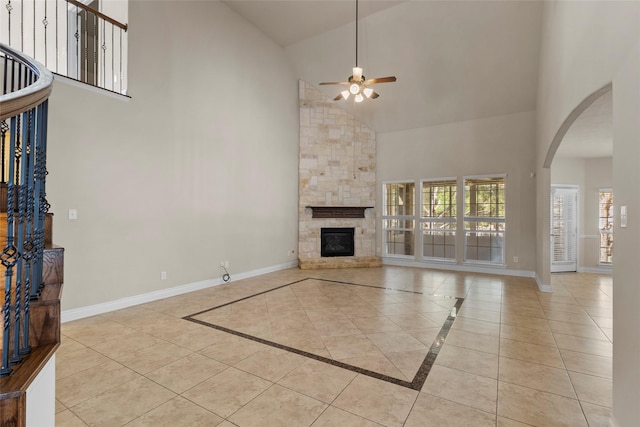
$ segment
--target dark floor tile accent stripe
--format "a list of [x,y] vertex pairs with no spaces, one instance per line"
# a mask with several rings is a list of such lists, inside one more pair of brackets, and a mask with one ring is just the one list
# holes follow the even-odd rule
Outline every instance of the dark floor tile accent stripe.
[[255,294],[245,297],[239,299],[207,309],[201,311],[187,316],[183,317],[183,319],[188,320],[192,320],[187,318],[196,316],[202,314],[230,305],[264,294],[289,286],[302,282],[309,279],[302,279],[297,281],[296,281],[283,285],[264,291],[259,292]]
[[[405,289],[401,289],[391,288],[373,285],[368,285],[364,284],[347,282],[335,280],[327,279],[311,278],[307,278],[310,280],[317,280],[326,282],[342,284],[354,286],[358,286],[376,289],[383,290],[389,290],[398,292],[402,292],[415,294],[426,295],[422,292],[419,292]],[[442,296],[448,298],[453,298],[455,297]],[[430,295],[432,294],[427,294]]]
[[225,332],[244,338],[263,344],[294,353],[299,355],[329,364],[375,378],[379,379],[409,388],[413,388],[410,382],[391,377],[372,371],[321,356],[274,342],[216,325],[196,319],[188,318],[184,319],[218,330]]
[[462,305],[464,298],[458,298],[454,307],[448,317],[445,321],[436,339],[432,344],[429,351],[422,364],[418,370],[411,384],[411,388],[415,390],[421,390],[445,340]]
[[453,298],[456,302],[444,324],[412,381],[410,382],[352,365],[284,345],[258,337],[230,329],[194,318],[196,316],[242,301],[308,280],[313,280],[357,286],[362,286],[385,290],[392,290],[424,295],[423,293],[389,288],[330,280],[310,278],[306,278],[264,291],[252,295],[183,317],[182,319],[259,343],[283,350],[361,374],[407,388],[420,391],[423,386],[444,342],[462,305],[464,298]]

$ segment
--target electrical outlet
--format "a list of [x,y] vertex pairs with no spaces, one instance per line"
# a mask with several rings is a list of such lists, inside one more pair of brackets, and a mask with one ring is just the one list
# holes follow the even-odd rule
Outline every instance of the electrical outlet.
[[220,261],[220,267],[225,267],[225,261]]
[[513,258],[513,262],[516,263],[520,262],[519,261],[519,260],[518,256],[514,256]]
[[78,217],[77,210],[75,209],[69,209],[68,212],[68,219],[71,220],[76,220]]
[[229,268],[229,261],[227,260],[228,261],[224,261],[224,266],[225,268]]
[[167,278],[167,273],[165,272],[161,272],[160,278],[162,279],[160,280],[166,280]]

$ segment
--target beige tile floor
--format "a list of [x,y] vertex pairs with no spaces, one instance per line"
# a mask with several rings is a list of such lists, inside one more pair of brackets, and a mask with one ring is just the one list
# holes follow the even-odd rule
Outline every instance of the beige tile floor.
[[[612,277],[592,274],[553,275],[554,294],[540,293],[531,279],[397,267],[367,269],[304,271],[294,268],[64,324],[62,344],[57,354],[56,425],[61,426],[322,426],[607,426],[611,408]],[[417,390],[362,373],[357,367],[381,374],[381,378],[410,381],[451,311],[455,298],[465,298],[422,387]],[[261,339],[256,341],[181,318],[199,313],[192,318]]]

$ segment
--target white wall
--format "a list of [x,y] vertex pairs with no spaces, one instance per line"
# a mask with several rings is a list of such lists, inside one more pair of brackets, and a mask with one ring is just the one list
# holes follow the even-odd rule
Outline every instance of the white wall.
[[[65,248],[65,277],[63,311],[220,277],[220,261],[229,260],[232,279],[236,274],[294,262],[296,255],[287,256],[287,251],[297,246],[297,190],[298,134],[297,83],[282,50],[221,2],[131,1],[129,11],[129,102],[60,82],[55,83],[50,105],[47,196],[54,214],[53,242]],[[67,220],[67,209],[78,209],[78,220]],[[167,271],[167,280],[160,281],[160,272]]]
[[640,323],[640,293],[638,283],[640,268],[637,258],[640,248],[640,229],[637,225],[640,211],[639,184],[640,145],[636,137],[640,134],[640,83],[640,2],[559,2],[545,3],[538,103],[538,139],[537,146],[538,188],[537,273],[543,282],[549,283],[549,238],[549,168],[543,167],[548,154],[553,157],[555,142],[562,138],[556,136],[563,123],[586,97],[612,82],[613,87],[613,127],[614,135],[613,186],[615,190],[616,204],[629,206],[629,228],[615,228],[616,244],[616,256],[614,272],[613,411],[615,426],[640,426],[640,337],[637,327]]
[[[455,177],[461,178],[469,175],[506,174],[506,208],[507,216],[505,250],[505,259],[508,269],[534,272],[535,264],[535,247],[533,243],[535,236],[535,180],[529,176],[535,168],[535,112],[525,112],[509,115],[395,132],[379,133],[377,137],[378,145],[378,196],[376,204],[380,215],[382,203],[382,183],[386,181]],[[463,233],[458,232],[457,241],[458,255],[461,260]],[[378,249],[382,244],[382,231],[378,229]],[[512,260],[515,256],[519,257],[517,264]]]
[[26,426],[49,427],[55,427],[55,422],[56,402],[55,398],[56,382],[55,370],[56,362],[56,356],[54,353],[30,384],[26,391]]
[[629,214],[629,226],[621,229],[619,218],[614,226],[615,243],[614,266],[614,302],[613,385],[613,412],[619,426],[627,426],[640,425],[640,334],[637,329],[640,324],[640,284],[640,264],[637,257],[640,252],[640,169],[640,145],[638,138],[640,130],[640,44],[637,42],[628,58],[622,63],[613,80],[614,88],[613,106],[614,112],[614,202],[619,206],[627,206]]

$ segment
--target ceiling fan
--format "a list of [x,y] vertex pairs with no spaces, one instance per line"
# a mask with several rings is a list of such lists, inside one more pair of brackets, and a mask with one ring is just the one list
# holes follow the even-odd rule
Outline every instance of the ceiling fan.
[[356,18],[355,22],[356,26],[356,37],[355,62],[356,66],[352,70],[352,74],[346,82],[321,82],[320,85],[347,85],[348,88],[340,92],[340,94],[334,98],[335,102],[342,99],[347,100],[351,94],[355,96],[355,102],[362,102],[366,98],[376,99],[380,95],[367,86],[380,83],[395,82],[397,77],[393,76],[369,79],[366,79],[363,73],[363,69],[358,66],[358,0],[356,0]]

